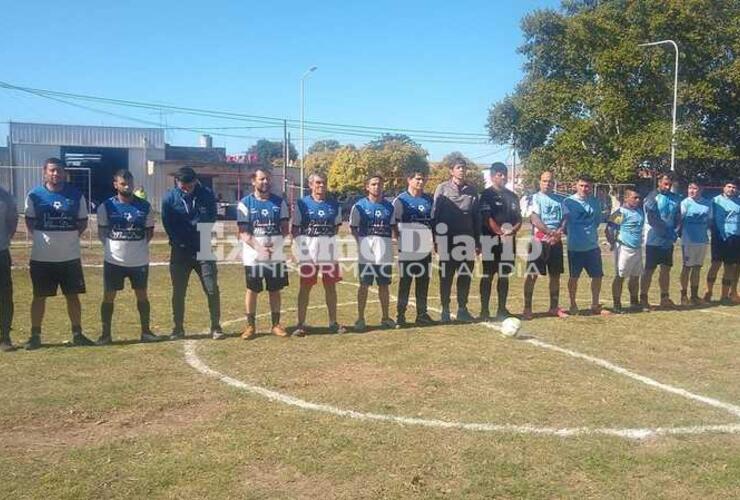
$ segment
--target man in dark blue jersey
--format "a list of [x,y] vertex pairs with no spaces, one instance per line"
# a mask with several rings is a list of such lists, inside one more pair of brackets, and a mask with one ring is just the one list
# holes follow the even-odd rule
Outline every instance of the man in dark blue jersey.
[[46,298],[57,294],[60,287],[67,303],[67,309],[71,325],[74,345],[86,346],[95,344],[82,334],[80,294],[84,294],[86,290],[80,256],[80,235],[87,229],[88,203],[78,189],[66,182],[65,165],[58,158],[48,158],[44,166],[44,183],[29,192],[25,204],[26,226],[33,239],[30,267],[30,271],[33,288],[33,297],[31,305],[31,334],[25,349],[35,349],[40,347],[41,327],[45,310]]
[[98,208],[97,215],[100,239],[104,246],[104,295],[100,310],[102,327],[102,334],[97,342],[100,346],[112,343],[111,328],[115,298],[118,291],[123,290],[125,279],[129,280],[136,296],[141,328],[141,342],[152,342],[164,339],[153,334],[150,329],[150,304],[147,292],[149,264],[149,242],[153,236],[155,221],[150,202],[133,195],[133,176],[129,170],[119,170],[114,175],[113,184],[116,194],[103,202]]
[[416,325],[421,326],[430,325],[435,323],[427,312],[427,301],[431,272],[431,253],[433,249],[432,218],[433,197],[423,192],[427,177],[427,172],[422,170],[411,170],[407,176],[408,189],[397,196],[393,201],[395,221],[398,225],[399,239],[399,283],[396,327],[401,328],[407,325],[406,314],[412,280],[415,280]]
[[289,213],[287,205],[283,199],[270,192],[271,178],[269,171],[259,168],[251,175],[254,192],[244,197],[238,204],[237,217],[239,236],[242,243],[242,256],[245,272],[247,290],[245,297],[247,324],[242,335],[243,340],[249,340],[256,336],[256,304],[258,294],[264,289],[268,290],[272,324],[271,333],[280,337],[287,337],[288,333],[280,323],[281,309],[281,299],[280,290],[288,285],[288,277],[283,244],[289,228]]
[[323,173],[311,173],[308,180],[310,194],[298,200],[292,223],[293,247],[299,259],[300,288],[298,298],[298,323],[292,335],[301,337],[307,335],[306,317],[311,288],[317,283],[319,273],[321,273],[329,319],[329,330],[333,333],[346,333],[346,328],[337,322],[337,300],[336,283],[342,280],[338,260],[336,238],[337,231],[342,221],[341,208],[335,199],[327,196],[327,178]]

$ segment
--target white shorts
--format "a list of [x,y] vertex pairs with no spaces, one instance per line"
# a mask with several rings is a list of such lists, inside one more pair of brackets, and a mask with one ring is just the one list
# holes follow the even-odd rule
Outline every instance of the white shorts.
[[688,245],[682,245],[683,265],[685,267],[698,267],[703,265],[705,258],[708,244],[690,244]]
[[625,246],[620,243],[616,243],[614,254],[615,269],[617,276],[622,278],[629,277],[638,277],[642,274],[643,268],[642,248],[633,248]]
[[372,264],[376,265],[385,264],[391,264],[393,261],[393,251],[391,238],[378,236],[366,236],[359,239],[358,260],[359,264]]

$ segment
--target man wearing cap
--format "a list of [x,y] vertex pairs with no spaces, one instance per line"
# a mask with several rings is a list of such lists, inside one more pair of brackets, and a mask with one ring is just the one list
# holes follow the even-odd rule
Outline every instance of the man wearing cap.
[[0,351],[7,352],[14,350],[11,340],[10,333],[13,317],[14,308],[11,270],[10,241],[15,233],[17,226],[17,211],[15,199],[4,189],[0,187]]
[[171,247],[170,272],[173,288],[172,303],[174,326],[171,339],[180,339],[185,337],[184,322],[186,292],[191,272],[195,271],[199,278],[203,289],[207,297],[210,316],[210,333],[214,339],[224,339],[224,334],[220,325],[220,294],[217,279],[217,265],[212,253],[201,248],[201,241],[210,241],[210,235],[201,235],[201,230],[206,230],[202,225],[214,224],[216,220],[216,204],[213,192],[198,181],[195,171],[189,167],[182,167],[175,174],[176,186],[169,190],[162,202],[162,220]]
[[87,202],[79,190],[66,182],[65,165],[59,158],[48,158],[44,166],[44,183],[28,193],[25,205],[26,226],[33,239],[30,266],[31,279],[33,286],[33,297],[31,305],[31,335],[25,347],[30,350],[40,348],[41,327],[45,311],[46,298],[57,294],[59,287],[65,297],[73,336],[74,345],[87,346],[95,343],[83,335],[81,325],[81,306],[79,294],[84,294],[86,290],[81,262],[80,237],[87,227]]

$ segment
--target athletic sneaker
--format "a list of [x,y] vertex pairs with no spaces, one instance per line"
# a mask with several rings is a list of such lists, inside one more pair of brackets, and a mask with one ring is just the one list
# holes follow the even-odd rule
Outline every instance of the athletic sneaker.
[[222,340],[226,338],[226,336],[221,327],[220,326],[211,330],[211,335],[213,340]]
[[185,332],[180,330],[174,330],[169,336],[169,340],[180,340],[185,338]]
[[688,306],[691,304],[687,295],[681,295],[680,301],[680,305],[683,306]]
[[415,323],[418,326],[429,326],[436,325],[437,321],[433,320],[429,315],[428,313],[424,313],[417,315],[417,317]]
[[702,300],[697,296],[695,297],[691,297],[690,302],[691,305],[694,306],[698,306],[702,305]]
[[702,300],[703,304],[711,304],[712,300],[712,293],[710,292],[706,292]]
[[304,327],[299,325],[293,330],[292,335],[292,336],[299,337],[304,337],[308,335],[307,329]]
[[73,342],[72,340],[73,345],[78,346],[93,346],[96,344],[92,340],[88,338],[81,333],[78,333],[73,335]]
[[254,325],[247,325],[240,337],[244,340],[249,340],[255,337],[256,335],[256,329]]
[[396,321],[395,328],[399,329],[406,328],[408,325],[407,321],[406,323],[405,315],[401,314],[399,314]]
[[475,322],[475,319],[469,312],[466,308],[459,308],[456,315],[456,320],[459,322],[470,323]]
[[603,305],[599,304],[591,307],[591,314],[595,316],[607,316],[611,315],[611,313],[605,309],[604,310],[602,306]]
[[559,307],[554,309],[550,309],[548,312],[549,315],[557,317],[562,319],[570,317],[569,316],[569,314],[563,309]]
[[669,297],[663,297],[660,302],[660,307],[666,309],[673,309],[677,306],[676,305]]
[[722,297],[719,302],[721,306],[730,306],[734,305],[732,299],[729,297]]
[[0,342],[0,351],[3,352],[11,352],[16,350],[16,349],[12,344],[10,339],[8,338],[3,338]]
[[162,337],[154,334],[155,333],[149,332],[143,332],[140,336],[140,341],[145,343],[158,342],[164,340],[166,339]]
[[40,336],[36,335],[30,335],[32,336],[28,338],[30,339],[25,343],[24,348],[27,350],[34,350],[40,348],[41,346]]
[[112,343],[112,337],[109,335],[101,335],[101,337],[96,341],[96,345],[101,346],[111,345]]
[[288,337],[289,335],[288,333],[282,325],[279,324],[275,324],[271,329],[271,333],[276,336],[281,337]]
[[491,320],[491,318],[490,313],[488,309],[483,309],[480,314],[478,320],[482,322],[486,322]]
[[330,333],[337,334],[343,334],[347,333],[347,331],[346,327],[335,322],[329,325],[329,329]]
[[443,323],[449,323],[451,322],[451,318],[450,311],[447,309],[443,309],[440,316],[440,322]]
[[533,318],[533,313],[531,309],[524,309],[521,316],[523,317],[521,319],[526,321],[534,319]]
[[508,309],[504,308],[497,310],[496,320],[501,321],[502,321],[510,317],[512,317],[512,315]]
[[390,318],[386,318],[381,321],[380,327],[386,329],[392,329],[396,327],[396,323]]
[[354,327],[354,331],[360,333],[358,332],[363,332],[365,331],[367,327],[365,322],[364,319],[359,319],[355,322]]

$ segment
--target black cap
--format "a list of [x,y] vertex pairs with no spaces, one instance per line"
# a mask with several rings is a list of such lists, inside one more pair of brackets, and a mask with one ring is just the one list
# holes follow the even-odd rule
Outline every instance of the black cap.
[[185,166],[187,167],[180,167],[175,174],[175,178],[180,181],[186,183],[191,183],[197,179],[197,175],[193,168]]

